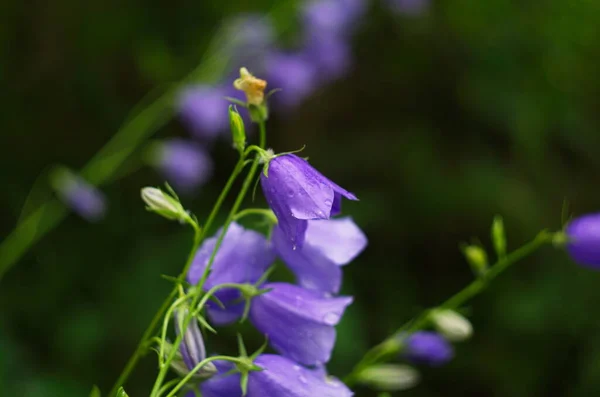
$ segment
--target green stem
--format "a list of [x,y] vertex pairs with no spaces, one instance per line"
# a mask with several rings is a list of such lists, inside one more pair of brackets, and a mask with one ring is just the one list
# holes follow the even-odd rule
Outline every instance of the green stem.
[[[464,288],[441,304],[438,308],[456,310],[466,302],[485,290],[490,282],[506,270],[513,264],[536,251],[542,246],[553,241],[554,234],[545,231],[541,231],[533,240],[507,255],[499,259],[494,265],[489,268],[484,277],[474,280]],[[354,385],[357,381],[361,372],[366,368],[375,364],[396,356],[402,348],[402,344],[400,341],[401,336],[415,332],[428,326],[430,321],[430,314],[432,310],[426,310],[414,319],[401,327],[384,341],[370,349],[360,361],[356,365],[350,374],[344,378],[344,382],[349,386]]]
[[[152,320],[150,324],[144,332],[134,352],[108,395],[115,396],[118,388],[124,384],[137,364],[137,363],[146,351],[146,342],[152,335],[163,316],[170,306],[178,291],[178,285],[176,285],[162,304]],[[202,230],[196,225],[195,231],[194,246],[187,259],[185,267],[178,277],[178,283],[183,281],[193,261],[197,249],[205,237],[221,207],[226,197],[230,191],[237,177],[244,167],[244,158],[240,158],[228,180],[224,188],[221,192]]]
[[275,215],[272,210],[263,208],[250,208],[242,210],[235,215],[234,220],[238,220],[244,217],[252,215],[258,215],[262,216],[267,219],[271,223],[277,223],[277,219]]
[[[194,296],[191,307],[196,307],[197,303],[201,296],[203,288],[217,253],[229,228],[243,201],[255,177],[262,158],[257,155],[254,160],[241,189],[233,205],[218,237],[210,258],[204,271],[202,276],[197,285],[198,293]],[[165,361],[161,367],[151,392],[151,397],[157,397],[159,391],[168,371],[170,364],[179,348],[182,342],[186,330],[194,315],[194,312],[190,311],[183,321],[181,333],[177,337],[173,344],[173,348]],[[266,129],[264,121],[259,123],[260,139],[260,146],[264,147],[266,140]],[[189,267],[190,266],[186,266],[186,272]]]

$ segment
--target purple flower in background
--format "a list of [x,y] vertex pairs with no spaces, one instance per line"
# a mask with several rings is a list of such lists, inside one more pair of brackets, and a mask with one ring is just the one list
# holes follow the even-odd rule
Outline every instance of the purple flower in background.
[[[268,354],[264,354],[257,357],[254,363],[263,369],[262,371],[253,371],[249,373],[248,386],[246,397],[351,397],[353,394],[345,385],[335,378],[327,377],[322,373],[305,368],[282,356]],[[232,375],[216,376],[200,385],[203,397],[241,397],[240,374],[230,374]]]
[[103,218],[106,212],[106,199],[102,192],[92,185],[88,183],[82,178],[65,169],[58,171],[54,178],[53,184],[63,202],[79,215],[88,221],[95,222]]
[[293,154],[286,154],[274,157],[268,164],[265,172],[261,173],[261,183],[263,191],[268,203],[278,219],[279,227],[293,247],[300,248],[304,241],[304,235],[307,228],[307,220],[320,219],[328,219],[332,216],[340,213],[342,196],[352,200],[358,200],[355,196],[328,179],[311,166],[307,161]]
[[228,103],[225,97],[229,92],[228,88],[220,87],[215,87],[204,85],[188,86],[180,92],[178,100],[178,107],[180,115],[192,131],[194,135],[200,138],[211,140],[228,129],[229,121],[227,107]]
[[238,67],[245,66],[255,71],[262,69],[262,60],[266,52],[274,45],[275,39],[275,31],[273,27],[272,22],[266,15],[250,13],[236,16],[228,21],[226,26],[228,38],[225,42],[231,46],[232,62],[236,67],[236,72]]
[[343,38],[332,35],[312,35],[307,38],[304,50],[306,58],[310,59],[318,71],[317,78],[320,82],[327,82],[342,77],[349,71],[352,64],[352,54],[349,42]]
[[366,2],[363,0],[314,0],[305,3],[301,11],[303,25],[305,31],[319,36],[326,35],[335,35],[340,36],[349,34],[353,30],[356,23],[364,13],[366,9]]
[[271,100],[276,104],[280,105],[284,108],[292,108],[298,105],[310,95],[312,94],[316,87],[317,79],[316,70],[314,66],[303,54],[296,53],[273,52],[265,57],[265,74],[270,86],[275,88],[279,88],[282,90],[274,94]]
[[309,220],[304,243],[301,249],[294,249],[290,245],[281,229],[277,226],[273,232],[272,239],[275,249],[279,255],[295,275],[299,285],[305,288],[318,290],[331,293],[338,293],[341,286],[342,274],[340,266],[347,264],[357,256],[367,246],[367,238],[350,217],[327,220]]
[[408,336],[404,342],[406,357],[413,362],[427,364],[433,366],[443,365],[452,359],[454,355],[453,347],[449,342],[438,333],[429,331],[420,331]]
[[417,16],[422,14],[429,9],[430,5],[430,0],[385,0],[389,8],[394,12],[403,14],[411,16]]
[[191,192],[208,181],[212,174],[213,170],[213,164],[209,155],[204,149],[193,142],[182,139],[172,139],[161,144],[156,151],[156,156],[155,163],[168,182],[173,184],[176,189],[183,192]]
[[272,290],[253,298],[250,309],[250,319],[252,323],[259,331],[267,336],[272,347],[281,354],[293,360],[306,365],[322,364],[329,361],[336,337],[335,325],[339,322],[346,308],[352,301],[352,297],[328,297],[318,291],[308,290],[288,283],[267,283],[261,287]]
[[600,213],[595,213],[576,218],[569,222],[565,230],[568,240],[566,247],[569,254],[575,262],[600,270]]
[[[205,290],[224,283],[256,283],[274,261],[275,255],[271,245],[262,234],[255,231],[246,229],[234,222],[230,226],[215,257],[210,274],[204,286]],[[194,285],[199,282],[212,254],[221,231],[220,229],[213,237],[206,239],[198,251],[188,272],[187,279],[190,284]],[[236,320],[241,314],[243,310],[243,303],[228,306],[228,310],[222,310],[214,305],[208,305],[208,312],[215,324],[225,324]],[[223,289],[214,294],[224,303],[236,302],[240,297],[239,291],[234,289]]]
[[[175,370],[184,376],[190,371],[194,369],[197,364],[206,359],[206,351],[201,331],[196,319],[192,319],[187,328],[179,349],[184,366],[180,365],[180,362],[173,362],[172,364]],[[197,378],[205,378],[213,375],[218,371],[214,364],[211,362],[203,366],[194,376]],[[181,309],[174,317],[175,329],[178,336],[181,333],[182,323],[187,314],[187,310]]]

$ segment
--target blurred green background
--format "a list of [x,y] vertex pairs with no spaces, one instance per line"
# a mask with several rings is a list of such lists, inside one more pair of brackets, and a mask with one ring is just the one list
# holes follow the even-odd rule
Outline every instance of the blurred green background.
[[[598,110],[600,94],[600,4],[596,1],[499,1],[458,0],[434,2],[424,14],[415,16],[391,13],[382,2],[372,2],[353,38],[354,65],[347,77],[323,87],[290,114],[274,113],[268,127],[270,145],[280,152],[306,145],[312,164],[332,179],[357,194],[362,201],[344,205],[369,237],[370,246],[345,272],[344,293],[356,296],[338,330],[338,342],[329,372],[342,377],[365,351],[424,308],[435,305],[463,287],[473,277],[457,247],[477,237],[489,247],[489,227],[494,214],[504,215],[510,247],[515,248],[544,228],[560,229],[562,201],[569,200],[572,213],[580,214],[600,208],[600,122]],[[56,162],[78,169],[115,133],[132,108],[150,92],[176,82],[196,67],[222,21],[243,11],[269,12],[276,1],[65,1],[0,3],[0,175],[3,188],[0,197],[0,236],[7,236],[15,225],[32,186],[40,173]],[[191,241],[190,231],[146,212],[139,198],[139,187],[163,182],[153,170],[145,167],[102,188],[110,200],[108,216],[94,226],[73,215],[35,245],[0,282],[0,396],[86,396],[94,383],[108,392],[150,319],[172,286],[159,275],[175,275],[181,268]],[[424,369],[421,385],[396,395],[415,397],[452,396],[600,396],[600,274],[573,264],[562,251],[548,248],[513,268],[467,307],[476,331],[472,340],[456,346],[456,359],[444,368]],[[228,142],[221,141],[212,151],[217,165],[214,179],[198,195],[183,200],[201,218],[206,215],[236,160]],[[156,358],[152,352],[141,363],[126,388],[132,397],[146,394],[155,376]],[[295,5],[278,5],[275,24],[284,41],[294,34],[297,23]],[[208,340],[209,351],[234,351],[234,328]],[[190,135],[177,117],[156,133],[157,138]],[[248,344],[258,347],[260,336],[252,333]],[[357,390],[358,397],[375,395],[367,390]]]

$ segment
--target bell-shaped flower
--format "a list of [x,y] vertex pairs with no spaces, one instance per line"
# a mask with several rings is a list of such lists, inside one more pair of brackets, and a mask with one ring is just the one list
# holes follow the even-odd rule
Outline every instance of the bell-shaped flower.
[[318,290],[331,293],[338,293],[341,286],[342,278],[341,266],[346,265],[356,257],[367,246],[367,238],[350,217],[326,220],[310,220],[307,227],[304,244],[301,248],[294,249],[289,243],[281,228],[277,226],[273,229],[272,240],[276,251],[296,277],[298,284],[305,288]]
[[279,226],[290,243],[297,248],[302,246],[307,225],[307,220],[318,219],[328,219],[341,211],[341,200],[342,196],[352,200],[357,200],[356,196],[337,185],[324,176],[315,169],[305,160],[293,154],[284,154],[272,158],[261,175],[261,185],[268,203],[278,219]]
[[102,192],[79,176],[64,167],[56,170],[52,177],[52,183],[62,201],[76,213],[89,222],[96,222],[103,218],[106,212],[106,198]]
[[[258,281],[275,259],[275,254],[271,244],[263,235],[255,231],[245,229],[234,221],[229,227],[217,252],[212,265],[210,274],[204,285],[205,290],[224,283],[252,284]],[[205,240],[199,249],[188,272],[187,281],[194,286],[201,278],[211,257],[221,230],[214,236]],[[211,318],[217,325],[235,321],[243,311],[243,301],[239,304],[228,305],[228,311],[218,310],[211,310],[213,306],[208,306]],[[214,295],[225,303],[239,302],[240,296],[239,291],[234,289],[222,289]]]
[[213,163],[208,153],[204,149],[193,142],[182,139],[173,139],[164,142],[156,147],[152,160],[155,165],[164,176],[168,182],[174,186],[178,191],[187,192],[193,191],[208,181],[212,175],[213,169]]
[[445,364],[453,358],[454,352],[452,345],[442,336],[436,332],[426,331],[419,331],[407,337],[404,341],[405,348],[404,353],[409,360],[415,363],[427,364],[431,366],[437,366]]
[[[341,382],[334,378],[326,376],[324,372],[307,369],[282,356],[267,354],[257,356],[253,363],[263,370],[249,372],[246,397],[350,397],[354,394]],[[204,397],[241,397],[240,374],[227,374],[223,371],[223,375],[218,375],[201,384],[200,389]]]
[[566,247],[569,254],[575,262],[596,269],[600,269],[600,213],[595,213],[582,216],[571,220],[565,229],[565,233],[568,241]]
[[179,113],[184,121],[189,127],[194,135],[200,138],[211,140],[217,137],[217,136],[228,129],[229,121],[227,106],[228,102],[225,98],[228,94],[228,89],[224,87],[203,85],[196,85],[186,87],[179,93],[178,102]]
[[259,331],[267,336],[272,347],[281,354],[297,362],[307,365],[323,364],[329,361],[336,337],[336,331],[334,327],[340,320],[346,308],[353,301],[352,297],[329,297],[318,291],[308,290],[288,283],[267,283],[261,287],[269,291],[253,298],[250,307],[250,321]]

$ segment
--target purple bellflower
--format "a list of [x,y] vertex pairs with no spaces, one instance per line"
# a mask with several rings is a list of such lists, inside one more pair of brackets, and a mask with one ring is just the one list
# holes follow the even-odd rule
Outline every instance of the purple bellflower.
[[278,219],[279,227],[293,247],[299,248],[303,245],[308,220],[321,219],[328,219],[332,216],[340,213],[342,196],[352,200],[358,200],[355,196],[328,179],[311,166],[307,161],[293,154],[279,155],[270,160],[260,178],[263,191],[268,203]]
[[315,67],[303,53],[294,53],[272,52],[265,57],[265,74],[270,86],[281,89],[281,91],[274,94],[271,101],[285,109],[290,109],[299,105],[304,100],[313,93],[316,88],[317,80],[317,71]]
[[[235,222],[230,225],[214,260],[210,274],[204,286],[205,290],[224,283],[256,283],[274,261],[275,255],[271,245],[261,233],[245,229]],[[231,305],[231,303],[239,301],[241,297],[239,291],[234,289],[222,289],[215,294],[217,298],[226,303],[230,303],[227,311],[221,310],[212,305],[208,304],[208,312],[215,324],[225,324],[236,320],[243,311],[243,303]],[[199,249],[188,272],[187,281],[194,286],[199,282],[209,261],[221,231],[220,229],[215,236],[205,240]]]
[[366,2],[363,0],[315,0],[306,2],[301,12],[304,30],[311,33],[315,33],[319,36],[326,35],[335,35],[339,36],[348,35],[353,29],[356,23],[364,13],[366,9]]
[[312,35],[307,37],[304,49],[304,53],[306,58],[311,60],[313,65],[318,72],[316,76],[318,82],[323,84],[342,77],[350,70],[353,60],[350,45],[347,39],[333,35]]
[[226,26],[228,38],[225,42],[231,46],[232,63],[235,65],[244,65],[251,70],[256,71],[261,70],[263,66],[261,61],[264,57],[264,55],[275,44],[275,31],[271,21],[266,15],[251,13],[238,15],[226,22]]
[[65,169],[60,171],[54,182],[54,186],[63,202],[79,215],[90,222],[96,222],[103,218],[106,212],[106,199],[103,193],[95,187],[87,182],[82,178]]
[[310,220],[307,227],[304,244],[301,248],[293,250],[280,227],[275,227],[273,233],[272,240],[276,251],[296,277],[298,284],[307,289],[314,289],[331,293],[338,293],[341,286],[342,278],[341,266],[346,265],[365,249],[367,242],[367,238],[350,217],[337,219],[323,220]]
[[436,332],[426,331],[420,331],[408,336],[405,340],[405,353],[407,358],[414,363],[421,363],[433,366],[440,366],[450,361],[454,355],[453,347],[446,339]]
[[596,269],[600,269],[600,212],[594,214],[590,214],[576,218],[570,221],[565,230],[568,241],[566,247],[569,254],[575,262]]
[[193,142],[182,139],[172,139],[161,144],[156,152],[156,157],[155,161],[157,166],[166,179],[170,183],[178,190],[184,192],[189,192],[193,191],[208,181],[212,174],[213,170],[213,164],[209,155],[204,149]]
[[180,92],[178,100],[178,107],[180,115],[196,137],[208,140],[212,140],[229,128],[229,118],[227,108],[227,101],[225,98],[229,93],[228,89],[224,87],[214,87],[206,85],[187,86]]
[[[249,373],[248,386],[246,397],[350,397],[354,394],[341,382],[335,378],[327,377],[324,373],[305,368],[282,356],[268,354],[264,354],[257,357],[254,363],[263,369],[262,371],[253,371]],[[229,375],[218,375],[201,384],[200,388],[204,397],[242,397],[239,373]]]

